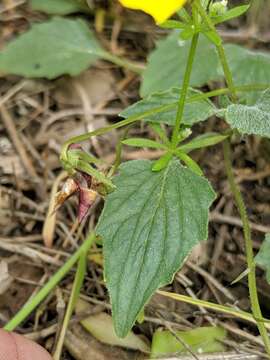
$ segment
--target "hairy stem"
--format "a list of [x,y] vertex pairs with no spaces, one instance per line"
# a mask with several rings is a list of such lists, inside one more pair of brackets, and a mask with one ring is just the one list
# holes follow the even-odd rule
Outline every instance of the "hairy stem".
[[184,108],[186,100],[191,74],[193,64],[196,51],[197,44],[198,42],[199,34],[198,34],[193,35],[193,36],[189,52],[186,68],[184,76],[183,84],[181,90],[181,94],[179,100],[176,118],[171,141],[173,147],[176,147],[178,142],[178,136],[179,134],[181,121],[183,117]]
[[250,298],[252,313],[257,322],[257,326],[261,335],[267,352],[270,358],[270,342],[268,334],[265,325],[262,321],[262,315],[260,307],[259,302],[256,283],[256,269],[254,261],[253,247],[252,243],[250,226],[243,198],[239,188],[235,181],[232,168],[230,142],[226,139],[223,143],[223,147],[225,163],[225,167],[230,187],[236,202],[243,226],[244,236],[245,241],[246,257],[247,265],[249,270],[248,275],[248,282]]

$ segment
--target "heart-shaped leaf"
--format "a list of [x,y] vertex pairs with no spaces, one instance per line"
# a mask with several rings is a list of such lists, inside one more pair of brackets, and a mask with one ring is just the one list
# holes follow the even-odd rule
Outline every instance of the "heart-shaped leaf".
[[[143,74],[143,80],[140,91],[142,97],[158,91],[163,91],[175,86],[181,86],[183,79],[190,45],[190,41],[182,41],[179,37],[179,32],[175,31],[164,40],[159,41],[157,44],[157,48],[151,54],[148,59],[148,65]],[[206,38],[200,36],[197,48],[190,83],[191,86],[200,86],[208,82],[221,76],[217,73],[218,64],[218,59],[214,45],[209,42]]]
[[84,21],[79,19],[75,20],[56,17],[41,24],[36,24],[28,31],[9,43],[0,54],[0,72],[8,73],[30,77],[45,77],[51,79],[63,74],[77,75],[82,71],[86,69],[106,52],[102,49]]
[[[178,103],[181,89],[177,88],[172,88],[172,89],[162,92],[153,93],[144,99],[132,105],[119,114],[125,118],[132,116],[138,116],[147,111],[153,110],[153,114],[146,117],[143,119],[146,121],[165,123],[169,125],[174,125],[176,117]],[[189,101],[190,97],[202,94],[201,92],[193,89],[188,90],[188,98],[185,107],[183,117],[183,124],[187,125],[191,125],[198,122],[206,120],[217,112],[217,109],[211,101],[207,99],[203,99],[195,101]],[[157,113],[155,110],[162,106],[166,106],[166,109]]]
[[158,172],[152,172],[153,161],[139,160],[123,163],[120,168],[120,174],[113,179],[117,189],[107,197],[103,211],[96,230],[97,234],[102,236],[104,246],[105,276],[112,303],[112,310],[115,328],[117,335],[123,338],[128,333],[142,308],[157,288],[170,282],[174,274],[183,263],[186,257],[197,243],[207,238],[208,216],[208,209],[215,197],[215,193],[207,180],[181,165],[178,160],[172,160],[165,169]]
[[229,106],[225,111],[225,120],[229,123],[231,127],[237,129],[240,133],[247,134],[252,134],[259,135],[265,137],[270,137],[270,89],[267,89],[261,96],[255,105],[250,106],[246,105],[238,104],[233,104]]

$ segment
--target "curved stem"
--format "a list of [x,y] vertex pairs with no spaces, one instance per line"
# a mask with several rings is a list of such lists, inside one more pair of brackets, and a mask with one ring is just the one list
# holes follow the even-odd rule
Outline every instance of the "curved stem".
[[173,147],[176,147],[178,142],[178,137],[180,129],[180,126],[183,115],[188,89],[190,81],[191,73],[195,55],[198,42],[199,35],[198,33],[194,35],[193,36],[189,52],[186,68],[184,76],[183,85],[181,89],[181,94],[179,100],[176,118],[171,141]]
[[267,352],[270,358],[270,342],[268,334],[265,325],[262,321],[262,315],[259,302],[256,283],[256,269],[254,261],[253,247],[252,243],[250,226],[243,198],[239,188],[235,181],[231,161],[231,153],[230,144],[227,138],[223,143],[223,147],[226,171],[231,190],[234,196],[243,225],[246,253],[246,257],[247,265],[249,270],[248,275],[248,282],[250,297],[251,307],[254,318],[257,320],[257,326],[261,335]]

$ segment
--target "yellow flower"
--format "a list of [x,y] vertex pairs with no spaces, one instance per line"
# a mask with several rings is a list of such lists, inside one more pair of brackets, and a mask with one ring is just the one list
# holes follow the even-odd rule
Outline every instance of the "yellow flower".
[[155,20],[158,24],[162,23],[166,20],[184,5],[187,0],[119,0],[122,5],[129,8],[143,11],[151,15]]

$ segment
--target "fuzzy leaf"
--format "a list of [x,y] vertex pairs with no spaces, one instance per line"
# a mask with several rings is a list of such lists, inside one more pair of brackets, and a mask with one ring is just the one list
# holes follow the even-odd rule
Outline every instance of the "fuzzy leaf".
[[[226,44],[225,49],[226,53],[235,84],[239,85],[258,84],[265,84],[270,87],[270,55],[265,52],[251,51],[240,46],[231,44]],[[241,98],[246,99],[249,104],[253,104],[260,96],[262,92],[255,91],[247,92],[241,93]],[[221,72],[222,70],[218,70]]]
[[239,104],[233,104],[228,107],[225,112],[225,119],[229,124],[232,128],[236,129],[241,133],[246,134],[250,134],[259,135],[265,137],[270,137],[270,88],[262,94],[260,98],[255,105],[251,106]]
[[34,10],[40,11],[44,12],[48,14],[61,15],[66,15],[82,11],[89,11],[89,9],[86,4],[83,0],[45,0],[47,1],[41,0],[31,0],[30,3],[31,8]]
[[45,77],[51,79],[63,74],[76,75],[87,68],[97,60],[104,52],[91,32],[85,22],[79,19],[75,20],[56,17],[44,23],[33,25],[31,29],[18,37],[7,45],[0,54],[0,72],[14,74],[29,77]]
[[173,159],[164,170],[157,172],[152,171],[153,162],[146,160],[124,162],[120,168],[120,174],[113,179],[117,189],[107,197],[96,231],[103,238],[105,269],[105,276],[112,303],[112,310],[115,328],[117,335],[123,338],[128,333],[135,321],[140,311],[157,288],[170,282],[174,274],[183,263],[186,257],[197,243],[207,238],[208,214],[208,209],[215,197],[215,193],[207,180],[195,174],[190,170],[180,165],[179,161]]
[[265,239],[261,246],[259,251],[255,258],[255,262],[259,265],[263,267],[266,271],[266,279],[269,284],[270,284],[270,263],[269,259],[270,255],[270,233],[269,233],[265,235]]
[[[158,91],[163,91],[175,86],[181,86],[185,70],[190,45],[190,41],[182,41],[179,37],[179,32],[174,32],[164,40],[158,41],[156,50],[153,51],[149,57],[147,67],[143,74],[143,80],[140,92],[142,97]],[[200,36],[191,77],[190,86],[200,86],[219,76],[217,72],[218,60],[216,52],[213,44],[203,37]]]
[[[153,93],[144,99],[130,106],[119,114],[125,118],[132,116],[137,116],[147,111],[153,110],[153,114],[146,117],[144,120],[154,122],[165,123],[169,125],[174,125],[175,121],[178,103],[181,89],[177,88],[172,88],[172,89],[162,92]],[[187,102],[185,106],[182,124],[191,125],[198,122],[206,120],[217,112],[217,109],[211,101],[207,99],[202,99],[195,102]],[[191,88],[188,93],[188,97],[202,94],[201,92]],[[154,110],[164,105],[167,106],[165,110],[155,113]]]

